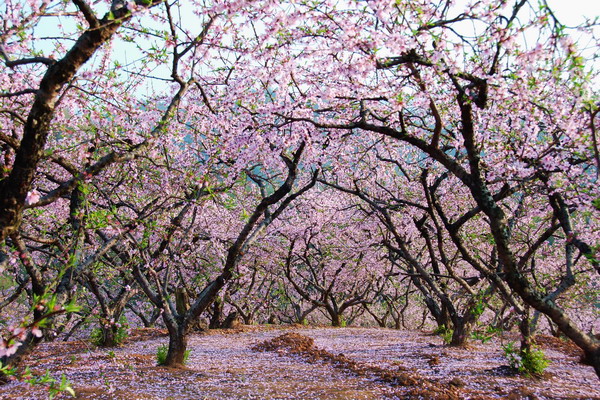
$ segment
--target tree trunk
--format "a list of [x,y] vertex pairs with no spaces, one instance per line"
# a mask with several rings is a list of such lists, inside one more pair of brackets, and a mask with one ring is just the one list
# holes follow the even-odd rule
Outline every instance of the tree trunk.
[[526,310],[526,313],[523,315],[519,325],[519,330],[521,334],[521,338],[520,349],[521,353],[530,353],[533,342],[533,339],[531,321],[529,317],[529,310]]
[[456,315],[452,320],[454,327],[453,335],[451,341],[450,345],[455,346],[465,346],[467,343],[474,325],[478,319],[480,314],[475,311],[476,302],[472,301],[470,305],[466,310],[463,316]]
[[180,287],[178,288],[177,288],[175,292],[176,300],[176,309],[178,314],[182,315],[186,313],[189,308],[189,304],[190,302],[189,297],[185,289]]
[[331,325],[334,327],[341,327],[342,325],[341,320],[341,316],[339,313],[335,312],[330,312],[331,321]]
[[299,305],[295,303],[291,303],[292,307],[294,311],[294,315],[295,321],[299,324],[303,325],[307,325],[308,320],[307,322],[306,316],[307,318],[307,313],[303,312],[300,305]]
[[209,329],[218,329],[222,326],[223,314],[223,302],[218,296],[214,301],[212,307],[212,314],[209,323]]
[[236,327],[239,326],[238,311],[234,311],[228,314],[228,315],[223,322],[221,326],[224,329],[231,329]]
[[173,328],[169,327],[169,345],[167,354],[166,359],[164,365],[168,367],[177,368],[183,367],[185,360],[185,355],[187,348],[187,334],[185,329],[180,325]]
[[242,314],[242,318],[244,322],[245,325],[253,325],[254,323],[254,319],[252,313],[247,313],[249,314]]
[[600,377],[600,347],[594,351],[586,351],[585,354],[585,362],[590,364],[594,369],[598,377]]
[[461,322],[456,324],[453,331],[451,340],[449,344],[452,346],[465,346],[467,342],[468,338],[468,333],[464,323]]
[[452,325],[453,323],[450,313],[447,306],[443,303],[441,306],[441,312],[437,315],[434,316],[435,320],[439,327],[443,326],[448,327]]
[[118,345],[116,338],[116,332],[118,328],[117,327],[113,325],[109,326],[104,326],[104,324],[101,328],[102,334],[103,335],[101,343],[98,344],[102,347],[114,347]]

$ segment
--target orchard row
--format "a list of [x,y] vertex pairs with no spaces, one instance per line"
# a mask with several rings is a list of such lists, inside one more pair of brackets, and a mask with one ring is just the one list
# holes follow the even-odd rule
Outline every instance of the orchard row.
[[160,322],[170,331],[166,365],[182,365],[190,332],[206,317],[214,328],[237,316],[247,323],[301,323],[326,320],[336,327],[357,322],[404,329],[433,323],[453,346],[500,329],[520,328],[523,354],[531,351],[531,337],[540,327],[564,334],[581,348],[600,376],[600,342],[597,338],[600,293],[598,104],[597,29],[593,21],[569,29],[545,3],[481,1],[462,5],[447,1],[172,1],[152,0],[99,2],[5,1],[0,42],[0,144],[2,148],[0,192],[1,288],[2,338],[0,357],[4,371],[16,366],[43,340],[91,322],[100,328],[102,345],[119,342],[119,320],[128,309],[146,324]]

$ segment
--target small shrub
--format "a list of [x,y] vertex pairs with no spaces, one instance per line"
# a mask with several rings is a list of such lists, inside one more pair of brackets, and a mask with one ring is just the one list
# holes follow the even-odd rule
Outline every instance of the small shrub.
[[17,371],[16,367],[9,368],[8,366],[3,365],[1,361],[0,362],[0,385],[5,381],[6,381],[7,377],[14,377]]
[[526,352],[523,358],[523,366],[524,370],[531,374],[538,375],[544,374],[543,373],[550,363],[550,362],[546,357],[543,351],[537,348],[532,348],[530,351]]
[[51,376],[48,370],[44,375],[34,376],[27,366],[23,375],[24,381],[33,386],[36,385],[45,386],[48,394],[48,399],[51,400],[62,393],[68,394],[74,398],[76,395],[69,381],[64,374],[63,374],[59,380]]
[[482,344],[484,344],[491,340],[495,335],[502,331],[500,330],[502,329],[492,327],[488,327],[483,330],[474,330],[471,334],[471,339],[476,340],[480,340]]
[[[168,345],[162,345],[158,347],[156,356],[157,364],[160,365],[165,365],[168,351]],[[191,352],[189,349],[184,352],[184,358],[183,363],[186,364],[188,359]]]
[[543,374],[550,362],[546,357],[543,351],[536,347],[532,347],[529,351],[522,351],[516,347],[515,342],[510,342],[502,347],[510,367],[516,370],[520,373],[528,376],[533,375],[538,376]]
[[436,328],[433,333],[440,336],[443,339],[444,343],[449,344],[451,343],[453,334],[453,330],[449,328],[448,329],[445,325],[441,325]]
[[510,342],[502,346],[502,349],[510,367],[518,370],[521,365],[521,357],[519,349],[516,348],[515,342]]
[[34,375],[28,366],[21,374],[17,374],[17,369],[4,366],[0,361],[0,386],[8,378],[19,380],[22,380],[32,386],[44,386],[48,395],[48,399],[51,400],[62,393],[66,393],[75,398],[75,392],[64,374],[63,374],[59,380],[50,375],[50,371],[47,370],[43,375]]
[[156,356],[157,364],[159,365],[163,365],[165,364],[168,350],[168,346],[166,345],[160,345],[157,350]]
[[[106,322],[105,325],[106,329],[113,329],[113,324],[116,329],[114,336],[114,340],[116,345],[120,345],[127,339],[129,332],[129,325],[127,319],[123,314],[120,319],[118,323],[114,323]],[[90,336],[92,343],[97,346],[101,346],[105,345],[104,330],[99,327],[92,329]]]
[[99,346],[103,344],[104,340],[104,336],[103,331],[102,329],[98,327],[99,328],[93,328],[90,334],[90,339],[93,344],[97,346]]

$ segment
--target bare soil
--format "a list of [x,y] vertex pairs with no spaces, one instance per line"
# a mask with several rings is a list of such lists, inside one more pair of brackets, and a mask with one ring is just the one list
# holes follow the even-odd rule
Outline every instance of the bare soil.
[[[507,367],[500,345],[518,338],[510,334],[495,339],[485,344],[474,342],[466,348],[445,347],[440,338],[425,332],[364,328],[320,328],[288,327],[283,328],[243,326],[233,330],[217,330],[191,336],[189,342],[191,353],[186,369],[172,369],[156,366],[155,356],[157,347],[168,342],[165,331],[153,329],[138,329],[133,331],[130,340],[123,347],[111,349],[96,348],[84,340],[43,344],[26,363],[35,374],[42,374],[48,370],[55,378],[64,374],[72,383],[79,399],[207,399],[449,399],[540,399],[600,399],[600,384],[592,368],[579,363],[580,353],[572,344],[552,337],[540,337],[537,342],[552,362],[543,378],[530,378],[517,375]],[[33,387],[23,382],[15,381],[0,387],[0,399],[45,399],[48,395],[42,387]]]

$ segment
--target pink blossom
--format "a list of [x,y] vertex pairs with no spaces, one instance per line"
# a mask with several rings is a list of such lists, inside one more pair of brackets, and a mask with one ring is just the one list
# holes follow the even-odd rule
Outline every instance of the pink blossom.
[[33,191],[28,192],[26,197],[25,202],[26,205],[30,205],[34,204],[38,202],[40,198],[40,194],[37,190],[33,190]]
[[16,342],[12,344],[7,344],[5,340],[1,340],[3,341],[0,341],[0,357],[8,357],[16,353],[17,349],[21,346],[21,342]]

